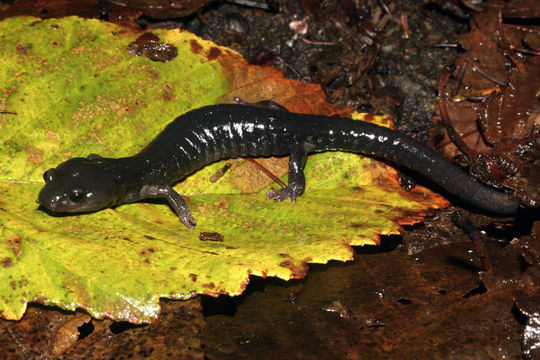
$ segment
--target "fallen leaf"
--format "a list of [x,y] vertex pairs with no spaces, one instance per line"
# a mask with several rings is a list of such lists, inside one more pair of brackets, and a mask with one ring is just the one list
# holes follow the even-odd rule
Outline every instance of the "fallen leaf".
[[504,21],[503,13],[516,14],[519,7],[518,2],[512,2],[513,9],[505,10],[507,2],[493,1],[488,4],[485,12],[477,14],[471,31],[460,36],[459,43],[465,50],[452,62],[455,67],[451,75],[443,74],[441,82],[441,119],[437,118],[436,122],[444,122],[446,126],[435,126],[432,130],[432,136],[437,138],[439,150],[452,159],[462,154],[471,167],[471,173],[482,181],[491,185],[512,190],[514,196],[525,205],[532,207],[540,207],[540,169],[537,160],[540,155],[540,107],[538,103],[538,89],[540,85],[540,52],[530,51],[521,47],[527,36],[530,43],[540,41],[540,34],[524,20],[522,24]]
[[[186,195],[198,224],[195,232],[185,228],[165,204],[142,202],[77,216],[58,216],[45,213],[35,203],[43,172],[68,158],[92,153],[117,157],[131,155],[152,139],[169,121],[193,108],[228,101],[237,95],[247,101],[273,99],[293,111],[344,115],[349,112],[326,103],[319,87],[285,79],[277,70],[248,65],[237,53],[200,39],[187,32],[176,30],[154,32],[162,42],[176,46],[179,55],[167,62],[156,62],[132,55],[126,47],[141,35],[108,23],[71,17],[60,19],[11,18],[0,22],[0,40],[5,46],[0,61],[0,79],[6,90],[0,94],[0,107],[15,110],[17,114],[0,114],[0,314],[7,319],[20,319],[30,301],[72,310],[82,308],[96,318],[108,318],[138,323],[154,321],[159,316],[159,298],[186,299],[198,294],[241,294],[251,275],[296,278],[306,275],[308,262],[325,263],[330,260],[353,260],[351,245],[377,244],[380,234],[398,234],[401,225],[417,222],[433,209],[446,205],[444,199],[420,186],[408,193],[399,188],[395,169],[372,159],[345,153],[323,153],[310,158],[305,170],[308,184],[306,192],[295,204],[266,201],[263,189],[255,195],[244,194],[230,179],[238,176],[233,168],[214,184],[209,179],[226,164],[219,162],[206,167],[177,185],[174,189]],[[221,234],[224,242],[200,241],[200,232]],[[386,117],[354,114],[355,118],[390,124]]]

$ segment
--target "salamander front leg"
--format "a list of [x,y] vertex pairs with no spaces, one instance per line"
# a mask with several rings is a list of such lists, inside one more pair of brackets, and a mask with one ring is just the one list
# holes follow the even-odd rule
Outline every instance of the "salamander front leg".
[[269,190],[266,195],[266,199],[273,199],[278,201],[282,201],[289,198],[294,203],[297,197],[303,193],[305,189],[305,177],[303,171],[307,158],[307,153],[305,149],[302,145],[298,145],[291,151],[289,159],[289,176],[288,185],[283,188],[275,190]]
[[191,230],[196,225],[196,221],[191,214],[190,210],[185,200],[182,196],[169,186],[147,185],[142,188],[140,194],[142,198],[166,198],[178,216],[181,222]]

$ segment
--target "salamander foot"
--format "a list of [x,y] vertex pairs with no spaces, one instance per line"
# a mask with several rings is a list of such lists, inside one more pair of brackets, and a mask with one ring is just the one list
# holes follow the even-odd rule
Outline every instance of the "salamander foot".
[[180,214],[178,214],[180,220],[184,225],[190,229],[193,229],[196,224],[196,221],[194,217],[192,216],[190,211],[188,207],[186,210],[185,210]]
[[151,198],[166,198],[183,224],[190,229],[193,229],[196,224],[196,221],[192,215],[186,200],[171,187],[170,186],[150,185],[144,185],[141,189],[138,199]]
[[283,187],[285,188],[275,189],[269,190],[266,194],[266,199],[268,200],[272,199],[280,202],[284,200],[289,199],[294,203],[296,202],[296,198],[299,194],[293,189],[289,187]]

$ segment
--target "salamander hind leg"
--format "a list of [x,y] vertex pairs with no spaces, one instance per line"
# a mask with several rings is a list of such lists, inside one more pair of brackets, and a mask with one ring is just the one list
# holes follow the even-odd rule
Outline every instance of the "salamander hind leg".
[[166,198],[171,206],[174,210],[178,216],[181,222],[190,229],[193,229],[196,224],[196,220],[194,218],[191,214],[189,207],[183,197],[173,189],[169,186],[147,185],[142,188],[140,194],[142,198]]
[[275,190],[269,190],[266,194],[266,198],[278,201],[289,199],[294,203],[297,197],[303,193],[305,189],[305,177],[303,171],[307,158],[307,153],[305,149],[302,145],[296,145],[290,153],[289,162],[289,178],[288,185],[283,188]]

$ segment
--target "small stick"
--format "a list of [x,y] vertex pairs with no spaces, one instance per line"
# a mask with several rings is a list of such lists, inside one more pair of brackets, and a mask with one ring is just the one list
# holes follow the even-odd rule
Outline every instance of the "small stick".
[[472,66],[472,70],[478,73],[483,76],[487,79],[500,86],[505,86],[507,83],[499,79],[498,79],[491,75],[487,73],[480,68],[475,64]]
[[311,40],[304,37],[302,37],[301,40],[306,43],[308,44],[315,45],[324,45],[331,46],[336,44],[336,42],[334,41],[323,41]]
[[231,168],[232,164],[230,163],[226,163],[224,166],[213,175],[211,176],[210,180],[213,184],[214,183],[222,177],[223,177],[226,172]]
[[470,219],[466,217],[459,213],[454,213],[451,217],[453,224],[462,229],[469,238],[472,243],[476,255],[480,258],[485,272],[490,272],[492,269],[492,263],[485,245],[485,238],[481,232],[476,228]]
[[446,128],[449,136],[452,141],[462,152],[466,162],[471,164],[471,159],[477,157],[478,153],[469,147],[461,138],[454,128],[449,117],[448,111],[446,105],[447,98],[446,95],[446,86],[448,82],[450,76],[450,72],[446,71],[442,71],[441,77],[438,90],[439,100],[439,105],[441,117]]
[[400,17],[403,29],[404,37],[406,39],[410,38],[409,37],[408,30],[408,26],[407,15],[408,15],[406,11],[403,11]]
[[255,161],[254,159],[250,158],[245,158],[246,162],[247,161],[256,167],[263,172],[275,182],[279,184],[284,189],[287,185],[271,172],[262,165]]

